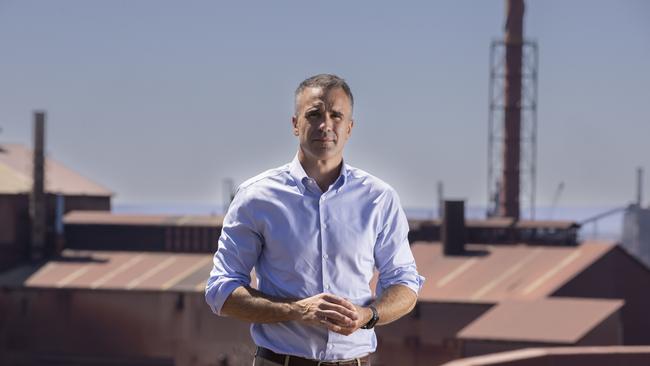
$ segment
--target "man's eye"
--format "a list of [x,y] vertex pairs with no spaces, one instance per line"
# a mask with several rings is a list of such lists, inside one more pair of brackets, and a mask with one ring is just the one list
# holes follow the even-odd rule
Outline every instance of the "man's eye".
[[306,115],[307,118],[313,118],[318,117],[320,116],[320,112],[318,111],[310,111],[312,112],[308,112]]

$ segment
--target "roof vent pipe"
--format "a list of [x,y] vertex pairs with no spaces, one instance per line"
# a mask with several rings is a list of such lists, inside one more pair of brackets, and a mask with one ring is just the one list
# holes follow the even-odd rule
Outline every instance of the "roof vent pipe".
[[31,235],[30,258],[33,261],[38,261],[43,259],[45,254],[46,238],[46,209],[45,186],[45,118],[45,112],[37,111],[34,114],[33,137],[33,181],[29,204],[31,227]]
[[444,200],[444,209],[441,232],[441,236],[443,245],[443,250],[445,255],[461,255],[465,253],[466,231],[465,221],[464,202],[463,200]]

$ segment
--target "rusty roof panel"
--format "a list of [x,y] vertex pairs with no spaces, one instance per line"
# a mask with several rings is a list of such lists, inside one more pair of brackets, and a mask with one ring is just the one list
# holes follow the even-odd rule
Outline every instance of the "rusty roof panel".
[[556,247],[513,245],[484,245],[472,244],[465,246],[470,254],[462,256],[443,256],[440,243],[433,243],[418,242],[411,245],[420,273],[427,278],[420,294],[420,300],[435,301],[493,303],[508,299],[535,299],[547,296],[576,275],[607,252],[615,248],[613,244],[588,243],[575,247]]
[[[16,194],[30,192],[32,183],[32,151],[23,145],[17,144],[3,144],[0,148],[0,193]],[[45,174],[46,178],[45,185],[46,192],[51,193],[57,193],[69,195],[111,196],[113,192],[68,168],[62,164],[51,158],[46,158],[45,169]]]
[[143,252],[139,253],[119,252],[83,251],[65,250],[61,259],[50,261],[42,267],[14,284],[19,285],[23,283],[26,287],[53,288],[111,289],[118,290],[166,290],[189,291],[204,291],[199,285],[207,279],[211,265],[212,256],[204,254]]
[[621,308],[624,300],[583,299],[573,298],[546,298],[529,301],[516,301],[510,300],[499,303],[473,322],[460,331],[458,337],[465,340],[470,339],[553,343],[568,344],[575,344],[606,319]]
[[179,291],[187,291],[185,292],[197,291],[201,292],[204,291],[207,280],[211,271],[213,267],[212,261],[212,257],[206,257],[206,261],[199,267],[190,274],[181,280],[176,283],[171,289]]
[[126,214],[119,214],[103,211],[72,211],[65,215],[63,220],[65,225],[126,225],[149,226],[193,226],[216,227],[221,227],[223,223],[223,216],[171,215],[148,215]]
[[[516,245],[510,246],[499,245],[495,246],[474,244],[466,246],[473,255],[449,257],[442,255],[440,244],[418,242],[412,245],[412,249],[420,272],[426,279],[419,297],[421,301],[451,302],[495,303],[509,299],[538,299],[549,295],[616,246],[609,244],[586,244],[576,247],[549,247]],[[133,289],[193,291],[201,291],[211,267],[212,254],[143,252],[83,251],[66,249],[59,260],[52,260],[23,279],[27,287],[65,287],[109,289]],[[15,284],[22,285],[21,281],[13,279]],[[2,278],[14,278],[3,274]]]
[[14,170],[0,161],[0,193],[10,194],[25,193],[31,186],[31,179],[28,177],[18,173]]
[[159,289],[166,290],[198,269],[203,266],[206,262],[210,262],[211,258],[204,256],[200,258],[185,256],[177,256],[169,257],[160,260],[155,266],[153,266],[129,283],[130,288],[137,289]]
[[650,346],[596,346],[578,347],[566,347],[528,348],[454,360],[446,363],[441,366],[479,366],[502,365],[529,365],[533,364],[540,365],[581,365],[591,365],[595,364],[606,365],[647,365],[650,358]]

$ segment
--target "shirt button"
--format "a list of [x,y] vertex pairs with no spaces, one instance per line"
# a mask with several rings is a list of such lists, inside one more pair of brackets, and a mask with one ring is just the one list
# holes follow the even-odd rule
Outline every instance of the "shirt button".
[[322,223],[322,227],[325,228],[327,228],[327,224],[326,223]]
[[330,289],[330,285],[328,283],[327,285],[326,283],[325,288],[329,290]]
[[326,347],[330,350],[333,349],[333,345],[331,344],[330,344]]
[[328,259],[328,255],[326,254],[324,254],[323,257],[323,259]]

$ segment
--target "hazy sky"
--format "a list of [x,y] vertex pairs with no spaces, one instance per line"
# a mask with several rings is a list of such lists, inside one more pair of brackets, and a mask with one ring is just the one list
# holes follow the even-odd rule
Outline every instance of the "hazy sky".
[[[293,90],[303,78],[320,72],[337,73],[348,80],[355,95],[355,127],[346,151],[346,161],[386,180],[397,189],[406,207],[432,207],[436,199],[435,181],[444,180],[446,195],[468,199],[470,205],[484,205],[486,200],[488,92],[488,57],[490,40],[503,36],[504,1],[324,1],[318,2],[296,1],[10,1],[0,1],[0,142],[30,143],[32,109],[45,109],[48,114],[47,148],[49,155],[115,191],[117,203],[219,203],[222,199],[222,179],[232,177],[237,183],[266,169],[289,162],[297,149],[290,127]],[[525,35],[540,44],[538,116],[538,202],[549,203],[560,180],[566,183],[561,205],[618,205],[634,198],[635,167],[644,166],[650,182],[650,1],[537,1],[527,1]],[[650,184],[646,183],[646,202],[650,194]]]

